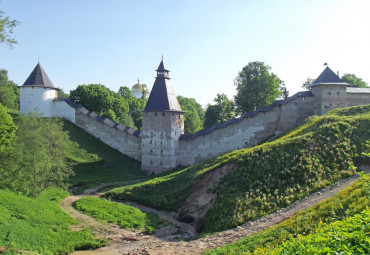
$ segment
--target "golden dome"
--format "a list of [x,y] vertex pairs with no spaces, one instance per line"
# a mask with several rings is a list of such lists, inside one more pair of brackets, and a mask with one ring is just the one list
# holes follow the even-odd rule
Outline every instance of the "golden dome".
[[134,92],[143,92],[144,89],[142,83],[141,85],[139,79],[138,78],[138,83],[132,86],[131,91]]

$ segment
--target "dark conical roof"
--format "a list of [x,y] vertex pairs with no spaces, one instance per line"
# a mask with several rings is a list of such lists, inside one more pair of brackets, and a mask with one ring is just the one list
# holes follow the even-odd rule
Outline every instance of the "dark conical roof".
[[156,71],[158,72],[159,71],[165,71],[169,72],[169,71],[165,66],[163,60],[164,59],[162,59]]
[[37,86],[42,87],[55,88],[53,84],[43,68],[39,62],[24,83],[23,86]]
[[[179,104],[173,89],[170,83],[170,79],[168,76],[168,70],[166,69],[162,60],[157,70],[157,76],[152,89],[147,103],[144,111],[170,111],[183,112]],[[166,71],[166,75],[163,75],[162,71]]]
[[311,86],[313,86],[321,84],[338,84],[349,85],[341,79],[340,79],[338,75],[333,72],[329,67],[326,67],[325,69],[314,82]]

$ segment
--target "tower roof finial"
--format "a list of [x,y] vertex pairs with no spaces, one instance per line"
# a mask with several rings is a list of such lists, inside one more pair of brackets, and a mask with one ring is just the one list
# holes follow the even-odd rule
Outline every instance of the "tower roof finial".
[[161,59],[163,62],[163,55],[162,53]]

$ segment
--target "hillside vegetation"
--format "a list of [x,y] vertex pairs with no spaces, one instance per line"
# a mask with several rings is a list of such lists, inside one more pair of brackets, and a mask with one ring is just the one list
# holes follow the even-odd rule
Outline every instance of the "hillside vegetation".
[[[335,227],[341,224],[341,220],[354,216],[364,211],[370,203],[369,188],[369,174],[368,176],[367,185],[365,179],[358,180],[354,183],[331,198],[324,201],[315,206],[297,213],[291,218],[275,226],[269,228],[263,231],[246,237],[236,242],[212,250],[208,250],[205,254],[265,254],[269,254],[270,250],[280,246],[285,241],[287,246],[290,241],[295,242],[299,242],[302,237],[316,235],[317,236],[330,234],[327,228]],[[344,238],[331,239],[339,242],[343,241],[345,245]],[[327,238],[322,238],[321,241],[327,241]],[[315,244],[320,246],[320,241]],[[297,254],[293,252],[286,254]],[[321,229],[319,234],[315,234]],[[307,254],[303,252],[298,254]]]
[[14,114],[6,116],[15,124],[17,130],[13,139],[8,144],[6,150],[0,150],[0,188],[5,188],[25,194],[35,196],[48,187],[61,187],[65,188],[71,185],[76,188],[73,192],[78,193],[90,186],[104,182],[129,181],[148,178],[148,174],[140,170],[140,162],[124,155],[95,138],[68,121],[58,118],[46,118]]
[[111,190],[106,195],[114,198],[134,201],[160,209],[171,210],[176,210],[181,207],[192,192],[194,181],[202,177],[206,173],[227,164],[235,165],[235,170],[226,175],[211,192],[217,194],[217,199],[205,217],[203,233],[210,233],[224,230],[274,212],[341,178],[350,176],[354,174],[353,165],[370,160],[361,152],[369,152],[369,145],[364,142],[370,139],[370,105],[339,109],[330,112],[323,116],[314,116],[306,120],[303,124],[275,141],[251,148],[235,151],[209,160],[205,162],[168,175],[138,184]]
[[105,245],[105,241],[94,238],[88,230],[78,231],[71,231],[70,226],[78,223],[59,208],[59,202],[69,194],[61,189],[47,189],[40,194],[37,198],[30,198],[0,189],[0,247],[6,247],[10,250],[21,250],[34,251],[41,254],[62,254],[69,253],[77,249],[97,248]]
[[71,164],[75,174],[70,180],[72,185],[81,186],[80,190],[84,189],[88,186],[101,183],[143,179],[149,178],[148,174],[141,170],[140,162],[122,154],[118,151],[108,146],[82,129],[67,121],[64,121],[64,130],[69,134],[70,144],[65,152]]
[[153,233],[155,229],[159,227],[163,223],[156,214],[152,213],[145,213],[134,207],[115,202],[110,201],[103,199],[92,197],[83,197],[75,202],[74,207],[83,213],[95,218],[100,221],[105,222],[114,223],[120,226],[121,228],[143,230],[147,233]]

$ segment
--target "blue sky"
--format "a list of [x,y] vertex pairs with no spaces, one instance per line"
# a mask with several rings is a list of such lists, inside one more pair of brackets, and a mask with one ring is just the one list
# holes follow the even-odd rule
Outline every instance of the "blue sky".
[[0,0],[0,7],[7,15],[22,22],[15,30],[15,35],[19,43],[12,51],[5,45],[0,45],[0,67],[8,70],[10,79],[20,85],[24,82],[39,60],[54,84],[67,92],[80,84],[101,83],[115,91],[121,86],[130,87],[136,83],[138,76],[150,89],[154,83],[155,71],[163,53],[165,63],[170,72],[171,82],[177,95],[193,97],[204,106],[212,101],[217,93],[225,93],[230,97],[235,96],[235,87],[233,81],[243,67],[253,61],[264,61],[278,77],[284,81],[291,95],[301,90],[301,86],[307,77],[316,78],[324,68],[323,63],[328,62],[330,68],[341,75],[345,73],[354,73],[370,84],[370,14],[370,1],[364,0],[321,0],[299,1],[294,0],[268,1],[231,0],[179,1],[77,0]]

